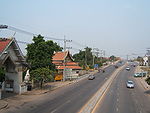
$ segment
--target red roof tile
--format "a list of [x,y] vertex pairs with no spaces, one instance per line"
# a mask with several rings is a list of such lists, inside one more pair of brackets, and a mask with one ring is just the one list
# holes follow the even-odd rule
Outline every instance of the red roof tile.
[[64,52],[56,52],[54,56],[53,57],[53,61],[56,60],[64,60],[65,57],[68,51]]
[[11,39],[2,39],[1,37],[0,42],[0,52],[4,52],[3,51],[11,41]]
[[83,69],[79,66],[57,66],[57,69],[62,69],[66,68],[75,69]]
[[73,65],[78,65],[78,63],[74,62],[66,62],[66,65],[75,66]]

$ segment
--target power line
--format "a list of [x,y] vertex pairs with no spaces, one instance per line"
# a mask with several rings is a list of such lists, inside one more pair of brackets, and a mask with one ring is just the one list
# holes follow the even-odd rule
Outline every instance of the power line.
[[[8,29],[12,31],[18,32],[28,35],[34,36],[38,36],[39,35],[31,32],[30,32],[20,29],[10,26],[6,25],[0,25],[0,29]],[[81,46],[79,47],[84,47],[84,48],[88,46],[86,46],[77,42],[73,40],[72,42],[72,40],[68,40],[60,38],[51,37],[47,36],[43,36],[44,38],[52,40],[64,41],[66,43],[67,42],[71,42],[75,44],[76,45]],[[28,42],[20,41],[16,41],[19,43],[26,44],[30,44]],[[15,34],[16,34],[16,33],[15,32]],[[80,49],[79,48],[79,50],[80,50]]]
[[36,34],[23,30],[13,27],[9,26],[8,27],[9,30],[21,32],[21,33],[29,35],[36,36]]
[[81,47],[86,47],[86,46],[79,43],[73,40],[72,43],[73,43]]
[[19,43],[26,44],[31,44],[29,42],[21,41],[19,40],[15,40]]
[[[23,30],[10,26],[6,25],[0,25],[0,29],[9,29],[10,30],[19,32],[25,34],[33,36],[38,36],[38,34],[37,34]],[[43,36],[44,38],[54,40],[64,41],[64,39],[51,37],[45,36]]]

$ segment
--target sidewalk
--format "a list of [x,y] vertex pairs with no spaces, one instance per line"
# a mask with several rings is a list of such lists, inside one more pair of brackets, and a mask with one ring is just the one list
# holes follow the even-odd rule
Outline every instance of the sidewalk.
[[[140,83],[145,90],[150,90],[150,85],[148,85],[146,81],[145,82],[146,77],[138,77],[140,78],[136,78]],[[135,72],[135,73],[142,72],[142,68],[141,70],[140,66],[137,66]]]
[[0,100],[0,110],[6,108],[8,106],[8,102],[3,100]]

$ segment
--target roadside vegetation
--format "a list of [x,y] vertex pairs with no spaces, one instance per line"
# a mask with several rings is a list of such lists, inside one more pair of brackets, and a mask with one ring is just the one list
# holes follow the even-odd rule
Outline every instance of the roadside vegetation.
[[1,87],[2,83],[5,79],[5,72],[4,68],[1,67],[0,70],[0,89],[2,86]]
[[146,81],[149,86],[150,84],[150,77],[146,78]]
[[[78,62],[80,66],[84,69],[93,69],[94,68],[93,63],[93,59],[92,48],[87,47],[83,49],[86,49],[84,50],[80,50],[79,53],[74,54],[73,57],[76,63],[77,62]],[[113,62],[119,59],[116,59],[118,58],[113,55],[111,56],[107,59],[104,57],[100,56],[100,58],[97,54],[97,56],[94,56],[94,64],[98,64],[99,67],[103,66],[104,63],[105,65],[107,61],[109,61]]]
[[36,36],[34,36],[33,39],[33,43],[27,45],[27,49],[26,47],[27,53],[27,61],[29,65],[30,69],[31,79],[33,82],[39,83],[41,88],[42,88],[44,82],[53,81],[54,79],[54,74],[56,71],[55,65],[52,62],[52,57],[54,53],[54,52],[61,51],[62,49],[61,47],[52,41],[51,40],[47,41],[46,41],[43,39],[45,38],[40,35]]

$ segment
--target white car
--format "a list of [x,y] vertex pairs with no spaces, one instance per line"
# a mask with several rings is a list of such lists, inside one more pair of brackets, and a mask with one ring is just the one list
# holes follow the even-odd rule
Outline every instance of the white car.
[[126,70],[129,71],[131,69],[128,67],[126,67]]
[[95,76],[94,75],[90,75],[89,74],[88,79],[91,80],[95,79]]
[[130,80],[129,79],[126,83],[127,88],[134,88],[134,82]]

